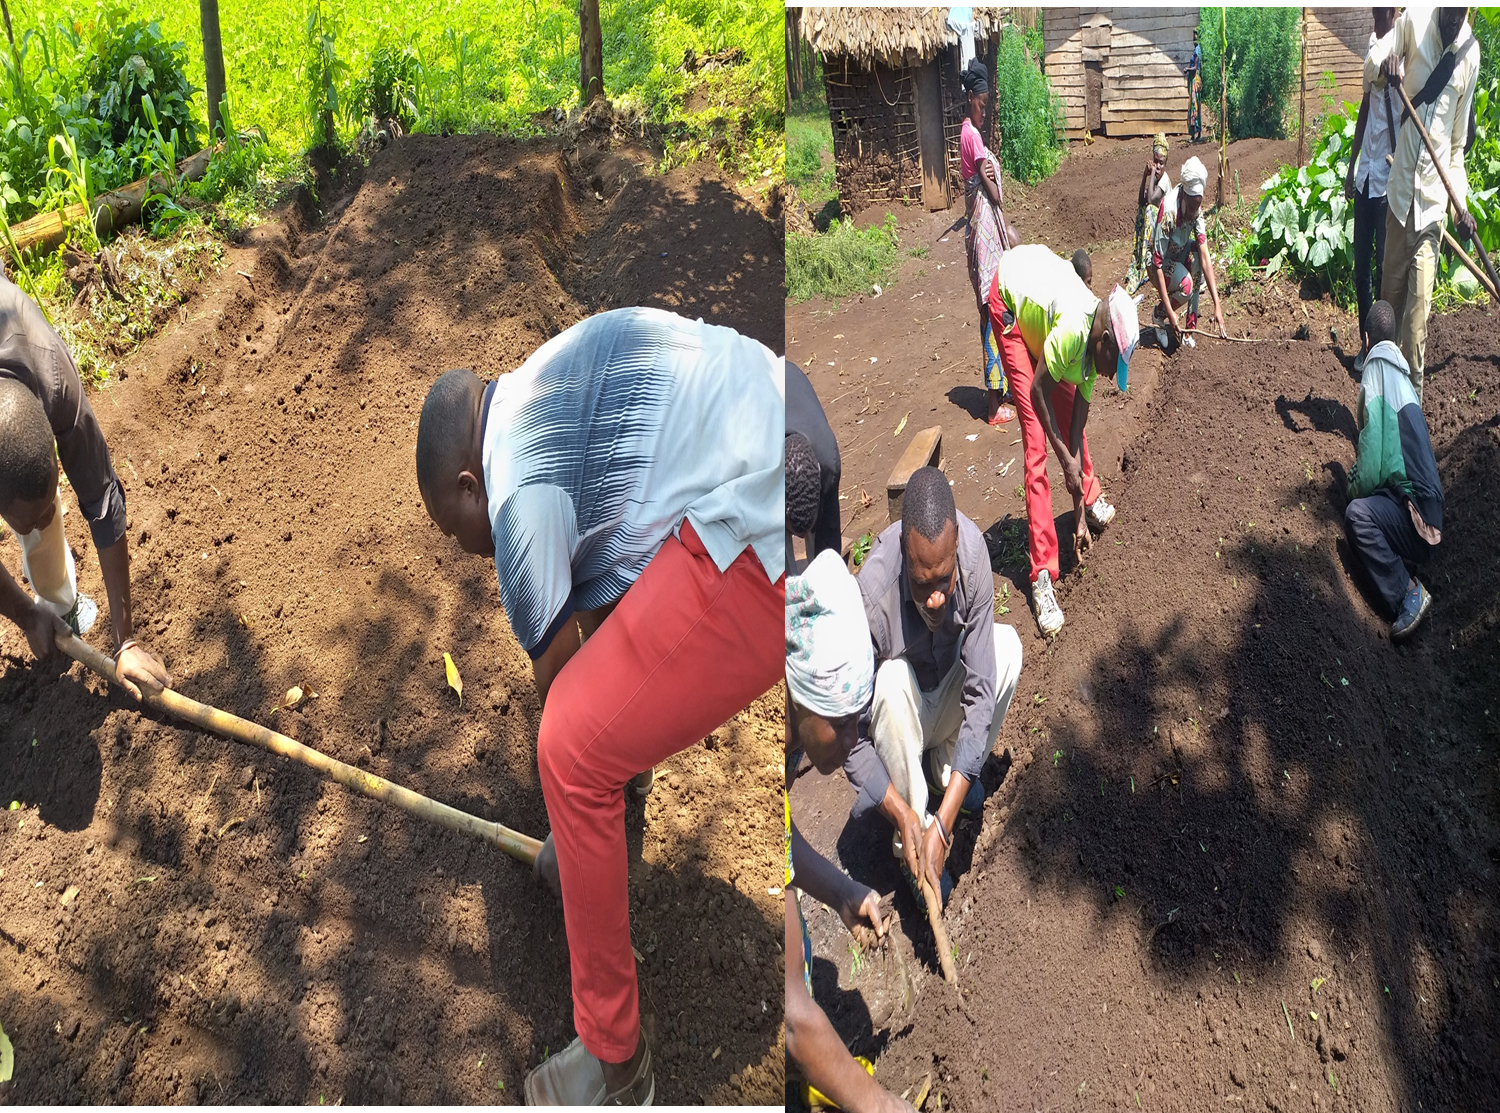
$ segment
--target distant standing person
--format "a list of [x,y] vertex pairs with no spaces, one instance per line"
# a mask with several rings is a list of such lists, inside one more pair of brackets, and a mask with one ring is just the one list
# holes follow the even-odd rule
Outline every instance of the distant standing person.
[[1157,133],[1153,140],[1150,160],[1143,170],[1138,196],[1134,251],[1125,286],[1126,291],[1133,294],[1150,279],[1150,270],[1157,218],[1163,198],[1172,185],[1166,166],[1168,151],[1168,141],[1164,133]]
[[[1409,8],[1395,21],[1392,48],[1381,64],[1385,79],[1417,90],[1408,94],[1441,159],[1456,196],[1454,220],[1456,238],[1464,242],[1476,234],[1476,222],[1465,206],[1468,190],[1465,150],[1480,61],[1480,48],[1466,21],[1467,7]],[[1390,303],[1397,317],[1399,345],[1411,371],[1412,382],[1419,404],[1423,396],[1426,333],[1437,264],[1440,232],[1451,201],[1415,127],[1402,123],[1396,141],[1396,152],[1387,185],[1386,247],[1382,270],[1382,299]]]
[[1427,426],[1400,349],[1392,342],[1396,331],[1395,315],[1388,302],[1374,302],[1368,316],[1371,345],[1364,367],[1357,406],[1358,433],[1356,462],[1350,476],[1345,521],[1349,543],[1394,618],[1390,636],[1397,641],[1411,635],[1427,613],[1432,599],[1424,586],[1406,567],[1425,561],[1442,538],[1444,498]]
[[1393,155],[1395,137],[1392,127],[1404,110],[1397,95],[1382,76],[1381,65],[1394,44],[1395,7],[1372,8],[1375,28],[1371,34],[1364,66],[1362,97],[1344,187],[1345,197],[1354,203],[1354,266],[1362,348],[1355,360],[1355,371],[1362,372],[1370,344],[1365,321],[1375,295],[1381,292],[1387,209],[1386,192],[1391,166],[1386,157]]
[[[839,500],[841,465],[837,442],[820,402],[805,374],[794,364],[786,360],[785,447],[786,487],[786,556],[789,570],[793,575],[824,550],[840,551],[842,539]],[[804,561],[794,561],[792,540],[794,536],[804,539],[806,554]]]
[[1101,530],[1113,520],[1116,509],[1105,500],[1089,455],[1085,429],[1098,370],[1114,375],[1121,390],[1126,388],[1128,363],[1139,339],[1135,300],[1116,285],[1106,302],[1090,292],[1068,263],[1044,245],[1024,245],[1010,250],[999,266],[989,300],[1008,377],[1014,383],[1020,416],[1033,603],[1039,628],[1049,637],[1061,630],[1065,619],[1053,589],[1060,570],[1050,484],[1047,475],[1047,449],[1049,441],[1062,467],[1065,483],[1075,503],[1075,552],[1092,543],[1089,527]]
[[1198,39],[1198,33],[1196,28],[1193,33],[1194,42],[1193,51],[1186,72],[1190,95],[1187,124],[1190,140],[1196,142],[1202,139],[1201,114],[1202,65],[1201,45]]
[[999,261],[1009,245],[1009,231],[1004,221],[1000,163],[983,142],[980,131],[989,97],[988,70],[975,58],[959,76],[967,95],[968,114],[963,121],[960,138],[961,174],[965,183],[966,217],[965,244],[969,274],[976,296],[982,348],[983,370],[987,391],[987,422],[994,427],[1015,419],[1015,408],[1005,400],[1009,392],[985,298]]
[[1214,318],[1220,336],[1227,335],[1214,271],[1208,247],[1202,204],[1207,175],[1205,167],[1197,157],[1185,161],[1181,171],[1181,184],[1166,193],[1159,208],[1151,261],[1151,274],[1161,302],[1154,311],[1156,320],[1164,322],[1169,330],[1170,343],[1161,345],[1167,351],[1184,342],[1190,347],[1196,346],[1191,336],[1184,337],[1177,312],[1183,305],[1187,306],[1186,328],[1197,329],[1200,285],[1205,278],[1213,302]]

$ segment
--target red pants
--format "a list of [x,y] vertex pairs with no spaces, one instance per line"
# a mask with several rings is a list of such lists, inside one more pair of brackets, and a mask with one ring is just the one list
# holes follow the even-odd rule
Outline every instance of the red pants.
[[[999,327],[1000,311],[1010,312],[992,287],[992,316],[995,321],[1001,361],[1012,388],[1014,402],[1019,416],[1024,462],[1024,483],[1029,536],[1030,576],[1033,584],[1045,568],[1055,582],[1060,577],[1058,547],[1047,468],[1047,441],[1041,420],[1033,405],[1031,390],[1036,371],[1035,363],[1016,325],[1007,330]],[[1071,425],[1075,388],[1067,383],[1059,383],[1050,396],[1059,431],[1067,438]],[[1084,505],[1091,505],[1103,491],[1092,466],[1085,434],[1080,441]]]
[[677,539],[670,536],[614,610],[560,672],[549,691],[539,730],[538,762],[559,868],[570,957],[575,1026],[587,1051],[607,1062],[625,1062],[636,1051],[639,1019],[637,981],[630,936],[623,789],[630,778],[700,740],[774,686],[784,674],[784,583],[771,583],[754,553],[748,548],[721,574],[686,520]]

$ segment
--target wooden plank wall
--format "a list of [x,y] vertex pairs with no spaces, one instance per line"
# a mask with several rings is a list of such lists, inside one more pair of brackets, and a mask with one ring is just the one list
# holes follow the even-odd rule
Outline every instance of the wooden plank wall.
[[[1063,103],[1068,138],[1080,138],[1087,131],[1085,58],[1102,63],[1104,80],[1101,102],[1101,122],[1107,135],[1132,136],[1161,132],[1185,134],[1188,94],[1185,68],[1191,56],[1198,8],[1044,8],[1044,70]],[[1307,72],[1309,116],[1323,113],[1325,96],[1359,103],[1363,62],[1373,24],[1368,8],[1308,8]],[[1101,35],[1088,24],[1111,24],[1108,49],[1096,45]],[[1326,73],[1333,73],[1337,90],[1326,93],[1322,83]]]
[[1185,133],[1189,90],[1184,72],[1193,52],[1193,33],[1198,23],[1198,8],[1179,7],[1167,8],[1046,8],[1044,15],[1044,69],[1063,102],[1068,137],[1080,138],[1086,130],[1086,61],[1096,61],[1102,66],[1101,123],[1107,136],[1151,135],[1158,131]]
[[1193,33],[1199,21],[1197,8],[1114,8],[1110,13],[1113,25],[1108,59],[1105,63],[1101,119],[1107,136],[1149,135],[1158,131],[1185,132],[1189,98],[1185,70],[1193,54]]
[[[1357,106],[1361,98],[1363,63],[1374,24],[1369,8],[1307,8],[1307,72],[1309,117],[1324,112],[1324,96],[1336,96],[1335,110],[1341,110],[1343,100],[1351,101]],[[1338,86],[1334,93],[1326,93],[1323,86],[1324,74],[1333,73]]]

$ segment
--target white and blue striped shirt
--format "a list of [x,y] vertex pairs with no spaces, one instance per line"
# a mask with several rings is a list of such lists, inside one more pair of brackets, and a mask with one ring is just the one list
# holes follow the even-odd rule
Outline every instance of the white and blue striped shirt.
[[784,363],[763,345],[726,327],[707,325],[652,308],[626,308],[598,314],[559,334],[487,389],[482,432],[484,474],[502,605],[518,641],[535,659],[574,613],[603,606],[620,598],[686,517],[721,571],[751,547],[773,583],[784,569]]

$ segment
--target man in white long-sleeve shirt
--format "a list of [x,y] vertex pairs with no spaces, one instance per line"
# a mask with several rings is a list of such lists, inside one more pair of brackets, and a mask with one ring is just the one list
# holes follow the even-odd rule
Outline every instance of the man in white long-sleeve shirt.
[[[1457,236],[1463,241],[1474,234],[1475,224],[1466,207],[1468,184],[1463,156],[1479,68],[1480,47],[1467,24],[1467,7],[1422,8],[1408,8],[1396,21],[1391,49],[1381,66],[1386,79],[1404,86],[1454,188],[1454,223]],[[1399,321],[1398,344],[1411,370],[1412,383],[1420,402],[1423,389],[1425,341],[1442,224],[1451,201],[1416,127],[1406,120],[1400,126],[1386,192],[1388,203],[1382,298],[1391,304]]]

